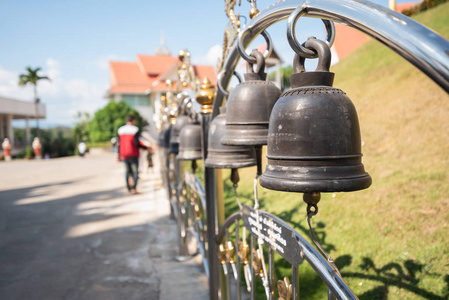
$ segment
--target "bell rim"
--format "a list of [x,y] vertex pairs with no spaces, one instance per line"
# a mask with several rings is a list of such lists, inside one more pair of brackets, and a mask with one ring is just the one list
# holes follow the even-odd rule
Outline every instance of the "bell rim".
[[[358,176],[354,176],[335,179],[307,180],[297,180],[285,178],[273,177],[262,174],[259,180],[261,186],[268,189],[273,190],[288,192],[306,193],[311,192],[348,192],[362,190],[369,188],[372,183],[372,177],[366,172]],[[283,181],[281,186],[278,181]]]
[[298,161],[319,160],[340,160],[353,159],[357,159],[363,157],[363,153],[359,153],[355,154],[337,155],[317,156],[282,156],[270,155],[266,155],[267,159],[270,160],[277,161],[275,160],[287,161],[289,160],[294,161]]
[[202,160],[202,157],[200,156],[195,157],[191,157],[179,156],[179,153],[176,157],[177,160],[188,161],[198,160]]
[[239,162],[227,163],[217,160],[212,159],[212,162],[210,159],[206,158],[204,165],[209,168],[220,169],[236,169],[250,167],[258,165],[256,164],[258,163],[254,160],[250,161],[243,161]]
[[224,145],[237,146],[262,146],[267,145],[267,139],[259,138],[251,138],[253,139],[247,138],[239,138],[237,139],[224,136],[221,140],[220,142]]

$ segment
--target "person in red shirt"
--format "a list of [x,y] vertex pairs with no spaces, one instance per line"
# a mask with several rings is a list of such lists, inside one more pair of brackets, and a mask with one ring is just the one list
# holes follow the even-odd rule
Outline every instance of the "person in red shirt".
[[[136,118],[132,115],[128,115],[126,124],[118,129],[117,150],[118,160],[125,162],[126,170],[125,177],[128,193],[138,194],[137,190],[136,190],[138,178],[138,170],[139,148],[145,149],[150,148],[141,140],[139,128],[135,126],[136,122]],[[131,185],[129,181],[129,177],[132,173],[133,182]]]

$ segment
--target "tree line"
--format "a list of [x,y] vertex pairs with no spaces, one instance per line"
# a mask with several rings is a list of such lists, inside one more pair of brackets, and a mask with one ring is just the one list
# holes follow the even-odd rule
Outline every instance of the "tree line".
[[[47,129],[30,128],[32,138],[40,134],[40,140],[42,144],[42,152],[43,156],[47,155],[52,158],[59,157],[70,156],[78,154],[77,146],[82,140],[89,146],[99,146],[110,145],[111,138],[116,137],[118,128],[126,123],[126,119],[127,115],[136,115],[137,125],[141,130],[147,123],[136,110],[123,101],[117,103],[110,101],[105,107],[95,112],[93,116],[85,112],[77,112],[75,127],[65,127],[61,126]],[[32,151],[31,146],[27,144],[26,137],[26,130],[23,128],[14,128],[15,141],[17,145],[26,145],[26,151],[16,156],[19,158],[27,157],[32,158]]]

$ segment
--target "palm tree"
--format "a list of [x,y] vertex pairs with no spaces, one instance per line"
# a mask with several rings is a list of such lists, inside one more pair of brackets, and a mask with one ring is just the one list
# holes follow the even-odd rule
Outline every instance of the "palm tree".
[[51,80],[46,76],[39,76],[38,73],[41,69],[40,67],[33,69],[31,67],[27,67],[26,69],[27,73],[19,75],[19,86],[24,86],[28,84],[34,85],[33,86],[34,97],[35,109],[36,124],[37,130],[37,135],[39,138],[39,128],[38,109],[38,105],[40,101],[40,100],[37,96],[37,84],[39,80],[44,80],[42,79]]

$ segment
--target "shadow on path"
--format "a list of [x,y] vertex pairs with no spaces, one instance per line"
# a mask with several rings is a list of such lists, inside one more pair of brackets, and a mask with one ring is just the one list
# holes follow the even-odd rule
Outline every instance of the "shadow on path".
[[[0,191],[0,294],[3,299],[161,299],[161,271],[155,266],[168,261],[172,261],[177,252],[175,223],[166,215],[158,212],[157,189],[153,187],[147,188],[145,192],[139,195],[127,195],[122,187],[104,191],[80,193],[65,197],[54,199],[54,192],[63,189],[78,187],[81,181],[89,185],[89,179],[65,181],[22,188]],[[152,184],[141,180],[141,184],[148,186]],[[21,204],[25,200],[29,202]]]

